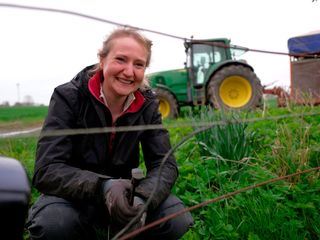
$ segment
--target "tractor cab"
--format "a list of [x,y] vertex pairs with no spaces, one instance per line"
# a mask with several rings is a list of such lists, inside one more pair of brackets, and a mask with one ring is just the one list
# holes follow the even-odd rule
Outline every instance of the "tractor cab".
[[228,47],[230,42],[228,39],[216,39],[212,40],[196,40],[186,41],[185,44],[187,58],[186,65],[189,73],[189,77],[192,83],[195,88],[201,88],[206,82],[210,73],[219,63],[224,62],[231,58],[230,51]]

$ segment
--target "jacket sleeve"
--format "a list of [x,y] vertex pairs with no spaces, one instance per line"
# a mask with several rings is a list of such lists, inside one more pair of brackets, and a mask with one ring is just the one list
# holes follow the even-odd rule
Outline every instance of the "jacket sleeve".
[[[38,140],[35,167],[35,172],[33,178],[33,185],[41,192],[45,194],[53,195],[72,200],[94,200],[100,187],[101,182],[99,174],[78,168],[76,164],[77,160],[72,158],[73,145],[72,136],[68,135],[62,135],[58,136],[43,136]],[[47,117],[43,126],[42,132],[75,128],[76,124],[78,106],[77,102],[78,100],[77,88],[68,86],[68,88],[56,88],[51,98]]]
[[[159,184],[152,199],[150,204],[149,209],[155,209],[164,199],[168,197],[175,182],[177,178],[178,174],[178,170],[175,158],[172,154],[166,159],[160,173],[160,166],[163,161],[166,154],[171,148],[168,131],[164,129],[159,129],[155,130],[146,130],[143,136],[141,143],[145,162],[147,170],[146,178],[142,180],[136,189],[136,194],[141,197],[145,199],[149,198],[156,185],[159,179]],[[158,110],[158,105],[155,106],[150,124],[162,124],[161,116]]]

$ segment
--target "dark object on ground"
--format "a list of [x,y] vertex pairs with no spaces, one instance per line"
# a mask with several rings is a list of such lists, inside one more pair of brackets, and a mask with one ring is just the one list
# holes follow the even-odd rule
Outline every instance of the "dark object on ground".
[[27,213],[30,193],[30,188],[28,179],[25,170],[19,161],[15,159],[0,156],[0,216],[1,214],[0,223],[0,229],[1,235],[9,237],[8,239],[22,239],[24,226]]

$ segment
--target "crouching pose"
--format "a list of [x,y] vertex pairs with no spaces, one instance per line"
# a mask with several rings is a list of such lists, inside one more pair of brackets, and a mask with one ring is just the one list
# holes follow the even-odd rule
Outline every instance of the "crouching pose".
[[[101,230],[113,234],[120,230],[136,216],[150,196],[158,180],[159,167],[165,155],[171,149],[168,133],[165,129],[146,130],[142,128],[136,131],[111,131],[78,134],[44,135],[38,141],[33,184],[41,193],[40,197],[30,209],[27,224],[31,239],[96,239]],[[134,29],[120,28],[112,32],[103,43],[102,49],[98,53],[99,63],[85,68],[69,82],[55,88],[50,102],[49,109],[42,131],[48,131],[68,129],[87,129],[108,127],[158,125],[162,123],[155,95],[149,88],[144,75],[151,58],[151,42]],[[184,205],[171,191],[178,174],[175,158],[172,154],[163,165],[159,185],[146,211],[133,226],[132,230],[166,216],[184,209]],[[185,213],[138,235],[139,239],[177,239],[187,232],[193,221],[190,213]],[[146,168],[146,175],[137,185],[132,193],[131,170],[139,166],[140,144]]]

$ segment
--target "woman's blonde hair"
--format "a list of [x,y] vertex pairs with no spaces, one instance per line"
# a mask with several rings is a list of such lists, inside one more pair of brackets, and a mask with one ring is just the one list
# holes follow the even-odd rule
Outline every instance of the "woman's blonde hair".
[[[147,38],[141,34],[136,29],[132,28],[125,27],[121,27],[114,30],[105,40],[102,45],[102,47],[98,52],[99,61],[100,61],[106,57],[107,57],[113,46],[113,40],[123,37],[130,37],[134,39],[139,43],[145,48],[147,52],[147,56],[146,67],[148,67],[150,63],[151,57],[151,53],[152,41]],[[147,78],[145,77],[140,87],[142,89],[146,89],[144,88],[149,87],[149,83]],[[95,68],[93,70],[94,73],[100,70],[101,70],[100,65],[101,64],[97,64]]]

